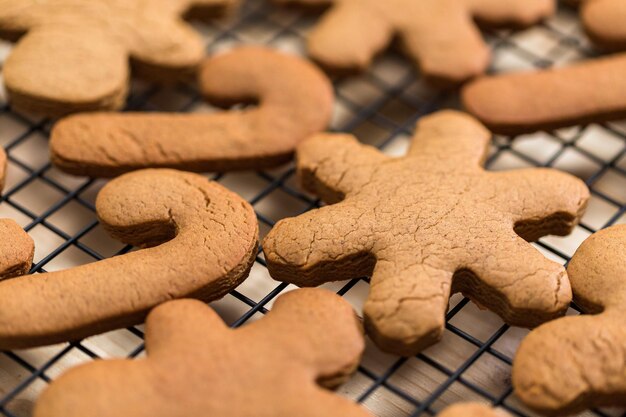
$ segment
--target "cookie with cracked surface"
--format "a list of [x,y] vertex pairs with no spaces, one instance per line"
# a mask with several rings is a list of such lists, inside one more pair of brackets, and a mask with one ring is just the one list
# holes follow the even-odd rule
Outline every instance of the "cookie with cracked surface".
[[[96,208],[101,224],[114,238],[145,249],[65,270],[18,277],[0,282],[0,349],[15,349],[75,340],[99,333],[140,323],[151,308],[174,298],[190,297],[208,301],[220,298],[246,278],[257,254],[258,226],[253,209],[246,201],[218,184],[198,175],[171,170],[143,170],[123,176],[107,184],[98,194]],[[14,260],[16,265],[22,265],[29,259],[25,256]]]
[[511,417],[511,415],[503,410],[498,408],[493,408],[487,405],[480,403],[464,402],[466,403],[457,403],[449,406],[436,416],[439,417]]
[[6,279],[22,275],[28,273],[31,266],[34,254],[34,243],[32,239],[19,225],[12,220],[8,219],[0,219],[0,281]]
[[596,45],[608,50],[626,50],[626,17],[626,3],[622,0],[584,0],[581,5],[581,18],[586,32]]
[[201,37],[181,18],[186,15],[201,16],[227,14],[239,4],[238,0],[0,0],[0,37],[18,42],[3,66],[4,81],[12,107],[17,110],[53,117],[80,111],[119,109],[125,102],[130,74],[129,60],[132,61],[134,74],[153,80],[170,82],[193,74],[204,55],[204,47]]
[[556,3],[552,0],[439,0],[273,0],[279,5],[329,6],[330,10],[324,15],[309,37],[308,46],[310,56],[329,69],[341,72],[365,71],[369,67],[374,56],[384,50],[397,35],[408,55],[414,60],[424,76],[438,84],[459,83],[485,72],[490,60],[490,52],[477,27],[474,19],[486,26],[497,27],[527,27],[554,13]]
[[602,58],[587,60],[565,67],[484,77],[467,84],[462,91],[462,99],[465,109],[479,119],[494,132],[511,135],[534,132],[540,130],[550,130],[579,124],[596,123],[620,119],[626,117],[626,96],[622,93],[626,87],[626,53]]
[[7,168],[7,157],[5,152],[3,148],[0,147],[0,195],[5,185],[6,172]]
[[460,291],[495,312],[512,325],[532,327],[562,315],[571,301],[570,286],[563,266],[547,259],[527,242],[548,234],[567,235],[582,215],[589,196],[588,188],[579,179],[553,169],[529,169],[506,172],[487,172],[481,166],[487,153],[491,134],[469,115],[445,110],[420,120],[408,154],[401,158],[391,158],[347,135],[318,135],[300,145],[297,154],[299,176],[304,188],[318,194],[326,203],[337,203],[277,223],[264,240],[263,248],[272,278],[305,286],[314,286],[331,281],[371,276],[370,294],[364,306],[365,326],[373,340],[385,351],[407,356],[412,355],[437,342],[443,333],[449,295]]
[[232,51],[207,59],[200,70],[200,86],[204,96],[212,103],[227,104],[249,101],[260,102],[257,108],[205,114],[129,113],[99,113],[75,115],[60,121],[52,131],[50,146],[52,162],[60,169],[71,174],[99,177],[110,177],[132,170],[149,167],[168,167],[196,171],[221,171],[268,168],[287,162],[291,159],[296,145],[311,134],[325,130],[330,121],[333,103],[333,90],[329,79],[309,61],[264,47],[240,47]]
[[154,309],[148,317],[146,324],[147,359],[97,361],[72,369],[53,382],[40,398],[34,410],[34,417],[82,417],[86,415],[141,417],[202,417],[206,416],[257,417],[327,416],[364,417],[371,416],[361,406],[321,388],[335,388],[347,379],[357,366],[364,348],[362,329],[352,308],[345,300],[330,291],[318,289],[301,289],[284,294],[277,299],[271,311],[262,319],[234,330],[227,327],[213,310],[198,301],[188,300],[172,301]]
[[568,266],[568,271],[576,303],[587,315],[565,317],[543,325],[530,333],[522,342],[514,360],[512,379],[516,394],[526,405],[546,415],[569,415],[594,407],[626,407],[626,257],[624,251],[626,247],[626,225],[618,225],[595,233],[580,246]]

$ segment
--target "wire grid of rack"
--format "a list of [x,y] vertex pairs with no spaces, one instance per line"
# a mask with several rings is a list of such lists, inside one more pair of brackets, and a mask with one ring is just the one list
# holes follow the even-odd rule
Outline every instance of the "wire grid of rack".
[[[514,351],[527,330],[511,328],[490,312],[482,311],[459,294],[452,298],[443,342],[412,358],[399,358],[383,354],[369,342],[363,362],[355,376],[338,392],[363,404],[377,416],[407,416],[432,415],[451,403],[463,400],[490,402],[520,416],[533,415],[516,399],[510,384],[510,370]],[[0,143],[9,155],[9,182],[0,202],[0,216],[16,219],[35,240],[37,249],[32,273],[62,269],[127,252],[132,249],[110,239],[99,226],[94,211],[94,198],[104,181],[70,177],[51,167],[46,153],[50,122],[13,112],[0,89]],[[611,123],[559,130],[515,138],[495,137],[487,167],[493,170],[535,166],[560,168],[584,179],[593,192],[588,212],[571,236],[564,238],[547,237],[535,246],[552,259],[566,263],[578,245],[593,232],[626,219],[626,123]],[[457,92],[434,91],[424,85],[407,60],[392,50],[377,59],[372,69],[362,76],[334,79],[337,98],[332,130],[352,133],[392,155],[402,155],[417,119],[442,107],[457,107]],[[21,351],[0,353],[0,414],[10,417],[29,416],[38,394],[52,380],[72,365],[98,358],[143,356],[142,326],[138,326],[72,343]],[[498,31],[485,34],[495,53],[491,72],[557,65],[596,54],[582,33],[575,10],[562,5],[556,17],[524,32]],[[238,43],[261,43],[300,53],[304,51],[305,36],[317,17],[268,6],[264,1],[247,1],[238,17],[228,22],[209,22],[196,25],[206,37],[209,55]],[[319,206],[319,201],[298,189],[292,164],[272,171],[207,175],[244,196],[255,208],[263,236],[279,218],[296,215]],[[211,304],[233,328],[259,318],[270,309],[274,298],[292,287],[272,280],[267,273],[261,253],[248,280],[224,299]],[[149,111],[214,111],[202,101],[193,85],[162,88],[135,81],[127,109]],[[367,278],[328,285],[360,310],[369,286]],[[593,410],[582,415],[617,416],[624,410]],[[11,46],[5,43],[0,44],[0,65]]]

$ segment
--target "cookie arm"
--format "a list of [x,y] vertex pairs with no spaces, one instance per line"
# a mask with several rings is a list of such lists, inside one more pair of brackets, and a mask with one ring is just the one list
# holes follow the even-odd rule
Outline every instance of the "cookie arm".
[[368,67],[374,56],[389,44],[394,33],[394,29],[388,21],[384,18],[373,8],[362,5],[360,1],[338,1],[322,18],[309,36],[308,45],[309,53],[313,58],[324,66],[334,70],[351,72],[364,70]]
[[494,27],[510,26],[520,28],[527,27],[539,21],[552,15],[556,10],[556,4],[555,0],[511,0],[504,2],[497,0],[466,0],[471,10],[472,15],[483,25]]
[[341,203],[305,213],[294,218],[279,221],[266,237],[263,243],[263,249],[270,274],[274,279],[302,286],[316,286],[328,282],[344,279],[358,278],[370,274],[373,267],[373,259],[370,253],[373,242],[372,229],[375,223],[368,209],[360,210],[351,205]]
[[552,169],[540,169],[532,168],[498,173],[491,173],[490,181],[496,188],[494,204],[510,216],[516,231],[520,236],[529,241],[534,241],[547,234],[568,235],[584,213],[589,197],[589,190],[583,181],[569,174]]
[[412,356],[440,340],[445,326],[445,313],[447,309],[453,272],[417,263],[412,259],[401,260],[393,259],[379,259],[371,279],[370,293],[364,307],[365,325],[369,335],[380,348],[387,352],[404,356]]
[[357,139],[350,135],[344,134],[317,134],[304,142],[297,148],[297,165],[298,175],[304,188],[316,194],[327,203],[334,203],[340,201],[353,191],[359,190],[369,182],[378,164],[389,158],[373,147],[360,144]]
[[572,298],[572,292],[565,268],[560,264],[548,259],[529,243],[512,233],[504,230],[491,236],[477,236],[475,241],[469,242],[467,246],[470,257],[455,275],[454,288],[455,292],[460,292],[499,315],[509,324],[524,327],[533,327],[563,315],[567,309]]
[[188,23],[174,16],[166,16],[156,19],[152,16],[134,28],[139,34],[131,40],[130,53],[134,63],[134,69],[141,77],[161,81],[175,81],[192,75],[204,56],[204,46],[202,38]]

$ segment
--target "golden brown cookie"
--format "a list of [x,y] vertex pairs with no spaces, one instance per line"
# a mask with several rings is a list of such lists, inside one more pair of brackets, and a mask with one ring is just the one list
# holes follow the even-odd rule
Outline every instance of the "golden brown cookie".
[[0,149],[0,195],[5,185],[5,181],[7,166],[7,159],[6,154],[3,148],[1,146]]
[[438,341],[443,332],[450,293],[460,291],[498,314],[510,324],[531,327],[564,314],[572,295],[563,266],[547,259],[527,242],[548,234],[567,235],[583,213],[589,194],[587,187],[578,179],[553,169],[529,169],[506,172],[486,172],[482,167],[490,140],[490,133],[469,115],[445,110],[420,120],[409,154],[402,158],[391,158],[347,135],[317,135],[298,147],[298,171],[304,188],[317,194],[326,202],[335,204],[278,222],[265,239],[263,246],[270,274],[273,278],[303,286],[316,286],[325,282],[371,276],[370,296],[364,306],[365,326],[373,340],[385,351],[407,356],[416,353]]
[[156,308],[148,316],[145,335],[147,359],[98,361],[72,369],[51,384],[35,406],[34,417],[66,417],[94,415],[101,417],[194,417],[217,416],[240,417],[310,417],[319,416],[366,417],[370,415],[363,408],[322,388],[334,388],[343,383],[358,365],[364,346],[361,326],[349,304],[336,294],[322,289],[303,289],[287,293],[278,298],[271,311],[261,320],[235,330],[229,329],[214,311],[198,301],[188,300],[173,301]]
[[6,279],[25,274],[30,270],[34,254],[34,242],[26,232],[16,223],[12,220],[8,219],[0,219],[0,281]]
[[498,408],[493,408],[487,405],[479,403],[464,402],[466,403],[459,403],[451,405],[438,414],[437,417],[510,417],[510,414]]
[[612,50],[626,50],[626,3],[622,0],[584,0],[581,5],[581,17],[586,31],[590,38],[599,46],[605,49]]
[[597,232],[586,240],[576,252],[568,267],[568,271],[576,304],[591,315],[567,317],[543,325],[532,332],[522,342],[513,363],[513,383],[516,394],[526,405],[546,415],[564,415],[577,413],[588,408],[605,406],[626,407],[626,225],[619,225]]
[[259,102],[258,108],[204,114],[130,113],[101,113],[74,115],[59,122],[53,130],[51,140],[51,159],[59,169],[72,174],[99,177],[109,177],[133,170],[148,167],[170,167],[196,171],[219,171],[268,168],[289,161],[297,144],[311,134],[325,130],[330,121],[333,103],[332,85],[325,75],[308,61],[263,47],[242,47],[206,60],[200,72],[200,86],[204,96],[212,103],[228,105],[243,102]]
[[481,78],[465,86],[462,92],[463,103],[467,111],[474,115],[494,132],[513,135],[543,130],[550,130],[578,124],[597,123],[626,117],[626,95],[622,93],[626,87],[626,53],[602,58],[584,61],[567,67],[500,75]]
[[[199,175],[170,170],[143,170],[123,176],[107,184],[99,193],[96,203],[97,214],[104,228],[114,237],[122,241],[145,249],[66,270],[26,276],[0,282],[0,349],[14,349],[78,339],[99,333],[140,323],[150,309],[161,303],[175,298],[190,297],[208,301],[220,298],[246,278],[257,253],[258,225],[252,207],[237,195]],[[28,260],[25,256],[14,262],[21,265]]]
[[415,62],[424,76],[435,82],[454,83],[462,82],[484,72],[489,63],[490,53],[473,19],[486,26],[497,27],[505,26],[524,27],[531,25],[552,14],[556,8],[553,0],[387,0],[274,0],[277,4],[313,6],[328,5],[330,9],[310,34],[308,45],[310,56],[329,69],[342,72],[363,71],[369,67],[374,56],[386,49],[396,35],[406,52]]
[[3,66],[3,76],[12,107],[19,110],[54,117],[78,111],[117,109],[123,106],[127,92],[130,72],[128,59],[132,61],[134,73],[153,80],[170,81],[193,73],[204,55],[204,47],[201,37],[181,18],[187,14],[200,16],[225,14],[237,6],[240,0],[0,0],[0,36],[18,42]]

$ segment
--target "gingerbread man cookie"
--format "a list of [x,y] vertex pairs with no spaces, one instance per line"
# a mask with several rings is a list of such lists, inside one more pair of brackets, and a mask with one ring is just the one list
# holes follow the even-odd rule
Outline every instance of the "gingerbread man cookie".
[[0,193],[1,193],[4,187],[7,167],[7,159],[6,154],[3,148],[0,147]]
[[563,415],[577,413],[591,407],[626,407],[626,254],[626,225],[619,225],[601,231],[591,236],[578,249],[568,267],[568,271],[576,304],[591,315],[567,317],[545,324],[533,331],[522,341],[513,364],[513,383],[517,396],[531,408],[548,415]]
[[626,50],[626,3],[622,0],[584,0],[581,5],[581,17],[586,31],[590,38],[599,46],[605,49],[612,50]]
[[3,76],[12,107],[16,109],[53,117],[79,111],[122,108],[128,89],[130,58],[135,74],[155,80],[170,81],[193,73],[204,55],[204,46],[201,38],[181,17],[185,15],[221,15],[235,8],[240,0],[0,0],[0,36],[18,42],[3,66]]
[[[78,339],[99,333],[140,323],[150,309],[161,303],[175,298],[192,297],[207,301],[220,298],[246,278],[257,254],[258,225],[252,207],[240,197],[217,184],[198,175],[170,170],[143,170],[123,176],[107,184],[99,193],[96,203],[97,214],[104,228],[114,237],[122,241],[145,249],[65,270],[24,276],[0,282],[0,349],[15,349]],[[12,228],[0,240],[14,242],[27,239],[20,228]],[[14,266],[29,264],[32,253],[20,252],[14,260]]]
[[622,94],[626,86],[626,53],[603,58],[588,60],[566,67],[485,77],[472,82],[464,87],[462,95],[464,107],[496,133],[513,135],[532,132],[539,130],[550,130],[579,124],[596,123],[619,119],[626,117],[626,95]]
[[296,145],[311,134],[325,130],[330,121],[333,103],[333,91],[331,83],[321,71],[308,61],[263,47],[241,47],[205,61],[200,72],[200,85],[203,95],[212,103],[225,104],[254,101],[259,102],[258,108],[203,114],[129,113],[100,113],[75,115],[61,121],[54,127],[51,137],[51,158],[56,167],[68,173],[98,177],[110,177],[132,170],[149,167],[168,167],[197,171],[222,171],[242,169],[262,169],[286,162],[291,159]]
[[552,14],[556,8],[553,0],[387,0],[273,0],[280,5],[330,6],[330,10],[324,15],[320,23],[313,29],[308,42],[309,54],[324,66],[337,71],[362,71],[369,67],[374,56],[386,48],[397,34],[408,55],[414,60],[424,76],[436,82],[458,83],[483,73],[489,63],[490,53],[473,19],[487,26],[498,27],[502,26],[525,27],[535,23]]
[[34,254],[34,243],[27,233],[16,223],[12,220],[6,219],[0,219],[0,281],[6,279],[22,275],[27,273],[31,267]]
[[481,403],[475,403],[467,402],[465,403],[458,403],[448,407],[436,416],[439,417],[511,417],[510,414],[498,408],[493,408]]
[[371,416],[363,408],[322,388],[336,388],[357,368],[364,346],[361,326],[349,304],[336,294],[322,289],[303,289],[287,293],[277,299],[271,311],[262,319],[237,330],[230,330],[214,311],[198,301],[186,300],[173,301],[156,308],[148,316],[145,335],[147,359],[97,361],[72,369],[51,384],[41,397],[34,410],[34,417],[83,417],[88,415],[138,417],[194,417],[217,416],[242,417],[320,417],[324,416],[365,417]]
[[531,327],[564,314],[571,299],[571,289],[563,266],[547,259],[527,242],[548,234],[564,235],[570,232],[582,214],[589,196],[588,188],[578,179],[553,169],[528,169],[501,173],[484,171],[482,167],[491,137],[489,132],[473,118],[459,112],[445,111],[421,119],[407,157],[391,158],[347,135],[318,135],[304,142],[298,149],[298,171],[304,188],[317,194],[326,202],[335,204],[278,222],[265,239],[263,246],[270,274],[276,279],[304,286],[315,286],[330,281],[371,276],[370,295],[364,307],[365,325],[373,340],[385,351],[408,356],[416,353],[439,340],[444,329],[449,294],[460,291],[497,313],[510,324]]

